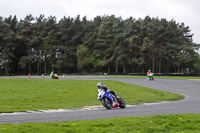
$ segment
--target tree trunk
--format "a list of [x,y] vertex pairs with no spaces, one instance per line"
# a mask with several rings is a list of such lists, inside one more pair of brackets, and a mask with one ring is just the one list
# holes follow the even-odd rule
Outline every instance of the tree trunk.
[[46,58],[45,56],[45,60],[44,64],[45,62],[44,67],[44,73],[47,73],[47,67]]
[[28,60],[29,72],[30,74],[31,72],[31,67],[30,60]]
[[[29,75],[31,72],[31,65],[30,52],[29,46],[27,45],[27,48],[28,52],[27,50],[28,58],[28,65]],[[28,42],[26,43],[28,44]]]
[[152,72],[154,72],[155,59],[153,57],[152,62]]
[[132,73],[134,73],[134,65],[132,68]]
[[38,68],[37,72],[39,75],[40,71],[40,62],[38,58]]
[[54,66],[53,61],[52,59],[52,72],[54,70]]
[[142,65],[142,73],[144,73],[144,67]]
[[5,63],[5,75],[9,74],[8,73],[8,69],[6,61]]
[[160,59],[159,66],[159,73],[161,73],[161,61]]
[[110,66],[108,64],[108,73],[110,73]]
[[124,64],[123,67],[123,72],[126,73],[126,68]]
[[116,74],[118,74],[118,64],[116,64]]

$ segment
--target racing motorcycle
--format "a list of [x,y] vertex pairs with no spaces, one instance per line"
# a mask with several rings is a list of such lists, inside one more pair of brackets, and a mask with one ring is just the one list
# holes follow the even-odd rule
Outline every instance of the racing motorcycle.
[[151,80],[149,81],[154,80],[153,73],[150,73],[148,77],[148,79]]
[[52,79],[59,79],[59,78],[57,74],[53,74]]
[[102,102],[103,106],[107,109],[111,109],[116,107],[125,108],[126,106],[126,104],[123,99],[118,96],[117,97],[110,93],[110,92],[102,90],[102,91],[98,93],[99,100]]

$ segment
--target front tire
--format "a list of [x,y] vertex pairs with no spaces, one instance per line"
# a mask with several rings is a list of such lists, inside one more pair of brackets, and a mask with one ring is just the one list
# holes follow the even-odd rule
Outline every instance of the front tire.
[[111,109],[112,107],[112,102],[109,98],[105,97],[102,99],[102,102],[103,106],[107,109]]
[[117,100],[119,104],[120,109],[121,108],[125,108],[126,107],[126,103],[125,102],[122,98],[118,98]]

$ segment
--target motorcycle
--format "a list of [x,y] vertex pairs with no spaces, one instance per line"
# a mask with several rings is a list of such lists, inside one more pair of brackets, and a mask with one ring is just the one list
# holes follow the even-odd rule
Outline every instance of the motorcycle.
[[99,100],[102,102],[103,106],[107,109],[111,109],[116,107],[125,108],[126,106],[126,104],[123,99],[118,96],[116,97],[112,94],[109,92],[102,90],[102,91],[98,93]]
[[151,80],[149,81],[154,80],[153,73],[151,73],[148,75],[148,79]]
[[57,74],[53,74],[52,79],[59,79],[59,78]]

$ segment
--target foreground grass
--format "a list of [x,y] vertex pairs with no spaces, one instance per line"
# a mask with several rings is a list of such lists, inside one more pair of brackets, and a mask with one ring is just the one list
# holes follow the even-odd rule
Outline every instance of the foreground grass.
[[61,122],[41,123],[25,123],[17,125],[11,124],[4,124],[0,125],[0,132],[3,133],[9,133],[13,132],[18,133],[26,132],[31,133],[66,133],[66,132],[73,133],[87,133],[91,132],[100,133],[162,133],[199,133],[200,131],[200,114],[185,114],[183,115],[161,115],[142,117],[125,117],[111,118],[94,120],[78,121]]
[[[96,85],[97,81],[89,80],[64,80],[42,79],[0,79],[0,113],[7,112],[13,112],[35,110],[41,110],[66,108],[75,108],[87,106],[92,105],[101,105],[101,102],[97,100],[97,89]],[[127,104],[137,104],[142,103],[163,101],[170,100],[176,100],[184,98],[184,96],[167,92],[152,89],[130,84],[116,81],[101,81],[107,85],[113,90],[117,91],[117,94],[125,100]]]

